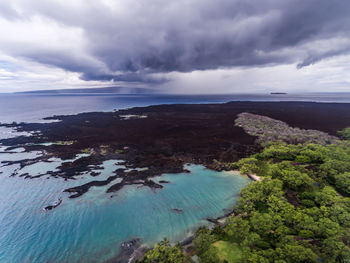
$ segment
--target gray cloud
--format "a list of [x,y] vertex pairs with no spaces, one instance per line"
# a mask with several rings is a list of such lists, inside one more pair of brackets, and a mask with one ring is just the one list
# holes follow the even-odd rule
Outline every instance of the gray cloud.
[[[60,49],[61,39],[57,40],[57,47],[53,48],[43,41],[25,48],[14,45],[15,39],[11,42],[0,41],[0,50],[13,56],[19,56],[74,72],[80,72],[83,80],[110,80],[132,82],[163,83],[167,79],[154,77],[154,73],[181,72],[189,72],[199,70],[239,67],[260,67],[264,66],[295,63],[300,68],[330,57],[350,53],[350,2],[346,0],[284,0],[223,0],[211,1],[207,0],[175,1],[156,0],[144,1],[131,0],[119,1],[75,1],[71,4],[65,1],[27,0],[12,0],[0,4],[0,16],[9,21],[26,22],[35,17],[42,17],[51,21],[63,28],[78,30],[84,43],[79,46],[77,43],[64,43],[65,48]],[[69,44],[73,51],[69,52]]]

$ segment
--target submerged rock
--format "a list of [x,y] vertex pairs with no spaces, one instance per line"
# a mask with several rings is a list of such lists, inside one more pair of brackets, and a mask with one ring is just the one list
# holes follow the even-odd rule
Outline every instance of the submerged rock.
[[128,241],[121,243],[120,248],[121,250],[118,256],[114,259],[109,262],[111,263],[120,263],[131,262],[133,257],[134,252],[141,246],[141,239],[139,238],[135,238]]
[[160,180],[159,183],[162,184],[166,184],[170,183],[170,181],[162,180]]
[[44,211],[48,211],[53,209],[59,206],[62,202],[62,198],[60,198],[52,205],[50,205],[43,208]]
[[181,214],[185,212],[181,209],[176,208],[172,208],[171,211],[176,213],[180,213]]

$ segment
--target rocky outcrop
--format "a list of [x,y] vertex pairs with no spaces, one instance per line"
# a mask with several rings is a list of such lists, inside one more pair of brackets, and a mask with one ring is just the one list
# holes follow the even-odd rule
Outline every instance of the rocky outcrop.
[[308,129],[307,130],[294,127],[290,127],[289,125],[284,122],[264,116],[245,112],[239,114],[237,119],[235,121],[235,125],[242,128],[249,134],[253,136],[257,136],[260,143],[272,142],[281,141],[292,144],[307,143],[312,143],[323,144],[321,145],[336,143],[339,139],[338,137],[332,136],[324,132],[316,130]]

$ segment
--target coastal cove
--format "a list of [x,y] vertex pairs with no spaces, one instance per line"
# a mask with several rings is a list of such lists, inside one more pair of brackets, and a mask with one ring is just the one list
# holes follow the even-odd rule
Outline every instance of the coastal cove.
[[[126,186],[112,197],[105,194],[106,187],[94,187],[84,196],[74,199],[68,199],[68,194],[62,195],[62,190],[67,187],[77,185],[84,182],[90,178],[65,181],[61,178],[45,179],[46,178],[26,179],[6,176],[6,171],[1,175],[0,192],[1,190],[0,224],[7,227],[0,239],[0,262],[102,262],[118,256],[120,244],[133,238],[141,238],[141,242],[148,246],[152,246],[166,236],[173,242],[180,241],[192,234],[197,227],[211,224],[205,219],[219,217],[231,209],[238,197],[239,190],[250,181],[246,177],[226,172],[216,172],[199,165],[189,165],[185,167],[191,173],[167,174],[154,178],[156,182],[165,181],[163,189],[154,190],[138,185]],[[59,196],[63,196],[63,203],[51,211],[44,212],[42,208],[49,202],[56,200]],[[104,171],[98,178],[105,177],[117,167],[110,161],[104,164]],[[173,210],[178,209],[181,213]]]
[[350,263],[350,1],[263,0],[259,1],[177,1],[103,0],[99,1],[29,0],[11,0],[0,2],[0,108],[0,263]]
[[0,225],[4,230],[0,238],[0,261],[5,263],[16,262],[104,262],[127,262],[118,260],[122,245],[131,240],[142,243],[149,247],[166,237],[173,243],[186,239],[200,226],[209,225],[218,218],[229,213],[239,198],[239,193],[251,179],[230,170],[238,167],[224,166],[261,151],[257,137],[267,122],[287,132],[278,134],[275,138],[292,139],[296,132],[306,135],[297,138],[313,142],[315,138],[329,141],[338,140],[336,132],[348,126],[350,104],[341,103],[275,102],[232,102],[221,104],[183,104],[150,106],[104,112],[94,112],[72,115],[53,116],[45,119],[45,123],[29,122],[1,123],[0,128],[14,130],[12,135],[0,140]]

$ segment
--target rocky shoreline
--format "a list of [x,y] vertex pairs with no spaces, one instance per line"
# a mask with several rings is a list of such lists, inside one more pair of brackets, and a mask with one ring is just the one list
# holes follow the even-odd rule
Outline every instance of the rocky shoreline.
[[[19,165],[18,169],[14,170],[12,176],[22,176],[29,179],[44,176],[61,177],[67,180],[73,180],[78,176],[90,176],[94,179],[82,185],[65,189],[64,192],[71,193],[70,198],[77,198],[89,191],[92,186],[108,186],[106,193],[118,192],[124,185],[141,185],[155,189],[159,189],[169,182],[164,180],[155,181],[151,178],[167,173],[179,173],[188,172],[183,168],[186,163],[202,164],[208,168],[218,170],[230,169],[226,164],[260,151],[261,147],[257,139],[268,134],[269,123],[295,131],[297,126],[302,129],[323,131],[316,133],[326,142],[336,142],[337,131],[347,127],[350,122],[350,104],[312,103],[291,102],[287,103],[234,102],[223,104],[191,105],[163,105],[129,109],[113,112],[87,113],[65,116],[55,116],[46,119],[60,121],[49,123],[22,123],[0,124],[0,126],[12,128],[19,132],[29,132],[33,136],[21,136],[0,140],[0,144],[6,153],[17,148],[23,148],[25,153],[40,151],[41,155],[32,159],[12,160],[1,160],[1,166]],[[122,244],[120,255],[113,262],[128,262],[132,259],[141,257],[148,249],[141,245],[141,239],[136,238]],[[52,158],[61,159],[62,163],[55,170],[36,175],[21,172],[22,168],[41,162],[52,162]],[[108,160],[122,160],[124,167],[116,169],[106,180],[99,180],[101,165]],[[217,218],[207,218],[206,220],[214,224],[224,224],[224,219],[234,214],[233,210]],[[189,237],[181,242],[185,250],[191,248],[193,237]],[[290,133],[274,135],[277,139],[291,140]],[[48,211],[60,205],[61,200],[44,208]],[[184,213],[180,208],[168,208],[175,213]],[[252,126],[251,120],[259,120],[258,126]],[[311,130],[307,138],[317,139]],[[246,175],[253,180],[260,180],[253,175]]]
[[[338,130],[346,127],[350,119],[350,104],[291,102],[232,102],[223,104],[173,105],[163,105],[135,108],[110,112],[95,112],[64,116],[52,116],[45,120],[59,120],[51,123],[22,123],[0,124],[0,126],[12,128],[19,132],[29,132],[32,136],[21,136],[0,140],[1,145],[8,151],[21,147],[26,152],[38,151],[43,154],[35,158],[12,161],[6,160],[1,161],[2,166],[20,165],[13,175],[34,178],[28,174],[21,173],[21,168],[40,162],[51,162],[51,158],[59,158],[63,162],[56,170],[33,176],[38,177],[46,175],[56,177],[61,177],[67,180],[73,179],[77,176],[89,174],[97,179],[85,184],[64,190],[72,194],[70,198],[76,198],[87,192],[91,186],[105,186],[118,178],[122,181],[113,184],[108,188],[107,193],[117,192],[125,185],[140,184],[154,189],[162,188],[162,184],[155,182],[151,178],[166,173],[178,173],[185,172],[184,167],[185,163],[201,164],[211,169],[220,170],[228,168],[221,164],[233,162],[259,151],[261,147],[256,139],[258,135],[250,129],[247,134],[247,128],[236,126],[235,122],[242,112],[267,116],[258,120],[268,121],[284,127],[281,123],[283,121],[291,127],[319,130],[334,136]],[[98,180],[100,165],[107,160],[124,160],[125,168],[115,170],[107,180]],[[273,117],[281,122],[271,120]]]
[[[142,240],[138,238],[134,238],[130,240],[125,242],[120,245],[121,251],[116,258],[114,258],[104,263],[118,263],[135,262],[135,260],[141,260],[146,252],[152,248],[142,245]],[[233,210],[228,212],[223,215],[216,218],[207,218],[206,220],[211,223],[215,225],[221,225],[225,224],[221,221],[235,214]],[[194,235],[192,235],[179,242],[185,251],[192,249],[193,245]]]

